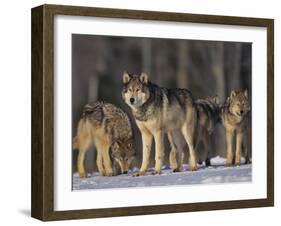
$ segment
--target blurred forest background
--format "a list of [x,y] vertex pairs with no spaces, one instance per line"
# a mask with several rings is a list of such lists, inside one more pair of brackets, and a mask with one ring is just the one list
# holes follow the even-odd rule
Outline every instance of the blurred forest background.
[[[130,73],[139,74],[142,72],[146,72],[152,82],[164,87],[173,88],[186,88],[190,90],[195,98],[203,98],[218,95],[222,103],[229,95],[231,90],[243,90],[247,88],[251,97],[251,68],[252,54],[251,43],[226,42],[216,41],[183,40],[152,38],[122,37],[88,35],[72,34],[72,134],[75,136],[77,126],[84,105],[90,102],[101,100],[109,102],[114,104],[127,112],[133,124],[137,150],[137,167],[140,166],[142,158],[142,147],[140,134],[135,124],[129,108],[123,101],[121,96],[123,71],[127,71]],[[225,139],[223,129],[219,125],[212,136],[212,156],[218,155],[225,156]],[[87,153],[85,167],[87,172],[91,172],[96,169],[95,154],[94,148]],[[165,145],[165,160],[167,164],[170,148],[166,138]],[[77,171],[76,164],[77,156],[77,152],[73,152],[73,172]],[[154,164],[154,154],[152,151],[151,163]]]

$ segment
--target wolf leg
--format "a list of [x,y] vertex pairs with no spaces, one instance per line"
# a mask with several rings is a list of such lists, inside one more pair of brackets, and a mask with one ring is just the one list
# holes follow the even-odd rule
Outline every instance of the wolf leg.
[[226,137],[227,151],[227,155],[226,166],[231,166],[233,163],[233,145],[234,131],[232,130],[226,130]]
[[245,144],[244,148],[245,152],[244,150],[245,154],[245,164],[250,164],[251,162],[250,158],[250,154],[247,146]]
[[248,142],[248,133],[246,132],[245,131],[243,140],[242,145],[244,152],[245,160],[245,164],[249,164],[251,163],[250,158],[250,147],[247,145],[249,145]]
[[187,116],[187,120],[185,124],[184,124],[182,128],[182,132],[187,143],[189,148],[189,166],[191,171],[193,171],[197,170],[197,165],[195,149],[195,134],[197,122],[197,117],[195,109],[190,109],[191,112]]
[[151,133],[149,131],[145,130],[141,130],[142,140],[143,157],[142,162],[141,168],[139,172],[134,175],[135,176],[141,176],[145,175],[145,173],[148,167],[150,156],[151,148],[153,137]]
[[86,152],[85,150],[80,150],[82,151],[79,150],[78,158],[77,162],[77,166],[79,174],[79,175],[81,178],[85,178],[86,176],[84,165],[84,161]]
[[183,152],[184,142],[185,142],[180,131],[173,131],[168,133],[168,137],[171,147],[171,149],[169,157],[170,166],[173,170],[173,172],[180,172],[184,169],[182,168],[183,158]]
[[172,133],[170,131],[168,134],[168,138],[170,145],[171,148],[169,156],[169,160],[170,166],[173,170],[174,171],[178,166],[176,157],[177,153],[176,145],[173,139]]
[[88,150],[90,146],[91,142],[89,137],[84,137],[83,141],[82,139],[81,139],[77,141],[77,147],[79,150],[79,152],[77,162],[77,166],[79,174],[80,177],[82,178],[86,177],[85,169],[84,166],[84,162],[86,153]]
[[92,126],[91,126],[87,120],[81,120],[81,118],[78,124],[77,134],[73,141],[73,147],[79,150],[79,152],[77,162],[77,166],[80,178],[81,177],[86,177],[86,175],[84,165],[84,161],[86,153],[91,145],[93,144],[93,141],[91,131]]
[[156,175],[161,173],[161,168],[163,163],[164,155],[164,133],[160,130],[161,131],[157,131],[154,135],[155,147],[155,165],[154,174],[156,174]]
[[239,131],[237,131],[236,140],[236,144],[235,159],[235,165],[240,165],[241,157],[241,153],[243,141],[243,136],[244,136],[243,132]]
[[109,146],[107,146],[103,148],[103,153],[102,151],[103,159],[104,166],[105,168],[106,176],[113,176],[113,171],[111,161],[109,154]]
[[247,147],[244,149],[246,149],[245,152],[245,164],[250,164],[251,162],[249,151]]
[[96,159],[97,166],[99,173],[100,176],[105,176],[105,172],[104,168],[103,163],[102,153],[98,150],[97,151],[97,161]]
[[189,148],[189,160],[190,170],[193,171],[197,170],[197,166],[195,150],[194,149],[194,143],[193,139],[194,139],[192,132],[189,131],[186,127],[185,125],[185,128],[183,132],[183,134],[185,138]]
[[210,147],[211,143],[210,139],[210,135],[206,130],[203,135],[203,140],[205,155],[205,163],[206,167],[209,167],[211,165],[210,158]]
[[[105,174],[107,176],[111,176],[113,175],[113,171],[111,162],[109,154],[110,144],[109,139],[108,141],[107,137],[105,138],[101,138],[98,140],[96,140],[96,144],[98,151],[98,153],[100,153],[102,160],[99,160],[99,164],[102,164],[103,163]],[[102,171],[101,169],[100,174],[103,174],[103,170]],[[101,165],[99,166],[102,167]]]
[[198,164],[199,164],[201,165],[204,160],[204,158],[202,156],[203,150],[202,150],[204,147],[203,145],[203,148],[201,144],[201,150],[198,148],[200,148],[201,140],[202,140],[203,144],[204,143],[202,139],[201,139],[199,139],[199,136],[198,136],[195,143],[195,149],[197,156],[197,160]]

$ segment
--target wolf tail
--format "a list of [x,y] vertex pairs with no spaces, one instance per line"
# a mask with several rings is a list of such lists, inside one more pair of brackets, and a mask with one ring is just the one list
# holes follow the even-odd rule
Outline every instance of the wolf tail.
[[72,145],[72,149],[75,150],[79,149],[78,148],[78,139],[76,135],[73,139]]
[[92,104],[88,104],[84,106],[82,115],[78,123],[77,131],[76,135],[73,139],[73,145],[72,143],[73,150],[78,149],[84,149],[89,147],[93,142],[93,136],[94,130],[102,125],[103,117],[104,119],[103,106],[104,102],[97,102]]
[[81,151],[86,151],[86,149],[88,149],[93,142],[93,130],[95,130],[95,122],[93,122],[87,117],[83,118],[82,117],[79,121],[76,135],[73,139],[73,145],[72,143],[73,150],[79,149],[77,150]]

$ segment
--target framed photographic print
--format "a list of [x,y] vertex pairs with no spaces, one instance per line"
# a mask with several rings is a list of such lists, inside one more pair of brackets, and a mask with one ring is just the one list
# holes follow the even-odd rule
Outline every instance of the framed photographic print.
[[274,49],[274,20],[268,19],[188,14],[54,5],[43,5],[32,9],[32,216],[45,221],[55,220],[106,217],[195,211],[274,206]]

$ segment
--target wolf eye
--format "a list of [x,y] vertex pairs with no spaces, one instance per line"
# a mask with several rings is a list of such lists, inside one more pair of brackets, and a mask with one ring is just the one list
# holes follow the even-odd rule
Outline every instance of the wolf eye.
[[127,89],[130,91],[128,92],[132,92],[132,89],[131,88]]
[[137,87],[136,92],[139,92],[141,90],[138,88]]
[[125,157],[125,161],[128,161],[130,159],[126,158]]

